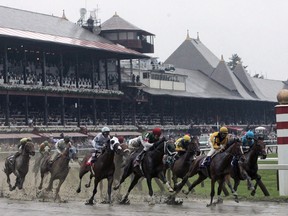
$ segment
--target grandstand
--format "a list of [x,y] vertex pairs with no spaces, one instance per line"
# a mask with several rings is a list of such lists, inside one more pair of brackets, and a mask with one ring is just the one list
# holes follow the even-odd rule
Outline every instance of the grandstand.
[[154,52],[153,34],[138,28],[126,21],[116,14],[101,25],[101,32],[94,33],[93,26],[79,26],[69,21],[65,16],[58,17],[0,6],[0,122],[3,133],[20,131],[21,132],[36,133],[62,131],[78,133],[84,128],[89,131],[97,131],[104,125],[110,125],[114,131],[129,131],[146,130],[158,125],[168,130],[188,130],[193,125],[271,125],[275,123],[274,107],[277,103],[276,96],[280,89],[287,88],[287,82],[255,78],[251,78],[240,63],[233,72],[229,69],[223,58],[219,59],[201,42],[199,37],[192,39],[187,33],[187,38],[170,56],[163,65],[144,54]]

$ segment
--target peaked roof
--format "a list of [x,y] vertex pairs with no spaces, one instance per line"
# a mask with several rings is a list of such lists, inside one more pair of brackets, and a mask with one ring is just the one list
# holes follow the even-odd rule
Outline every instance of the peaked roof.
[[247,72],[245,70],[242,64],[240,63],[238,63],[234,69],[233,72],[237,78],[238,78],[242,85],[243,85],[251,92],[255,91],[254,90],[252,86],[253,83],[251,78]]
[[224,62],[223,58],[223,56],[221,60],[213,72],[210,77],[225,87],[232,91],[237,91],[237,89],[234,82],[232,77],[233,75],[231,71],[228,67],[226,63]]
[[23,10],[0,6],[0,36],[7,36],[40,41],[44,41],[74,46],[78,46],[111,52],[130,54],[138,56],[144,56],[144,55],[133,50],[115,44],[110,41],[103,38],[98,35],[96,35],[85,29],[67,20],[65,16],[61,18],[61,17],[52,16]]
[[142,34],[147,35],[155,35],[153,34],[141,29],[125,20],[122,18],[116,13],[111,17],[111,18],[107,20],[103,23],[101,25],[101,31],[111,31],[120,30],[131,31],[135,31],[142,32]]
[[164,63],[167,64],[172,64],[176,67],[186,69],[203,71],[202,72],[209,76],[211,75],[214,69],[218,65],[219,61],[219,60],[199,39],[193,39],[188,36],[187,36],[186,40],[170,55]]

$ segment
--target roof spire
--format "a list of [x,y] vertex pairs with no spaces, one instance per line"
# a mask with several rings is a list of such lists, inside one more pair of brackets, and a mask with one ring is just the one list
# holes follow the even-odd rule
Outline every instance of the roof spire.
[[118,17],[119,16],[115,10],[115,12],[114,17]]
[[200,41],[199,32],[197,32],[197,40]]
[[187,33],[186,40],[191,40],[190,36],[189,35],[189,30],[187,30]]
[[224,61],[223,54],[221,56],[221,61]]
[[63,10],[62,19],[68,20],[65,14],[65,10]]

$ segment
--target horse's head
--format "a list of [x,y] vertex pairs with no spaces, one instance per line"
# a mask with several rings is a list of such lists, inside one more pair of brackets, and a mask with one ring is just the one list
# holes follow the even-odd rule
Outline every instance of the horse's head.
[[122,148],[119,141],[117,137],[113,137],[108,141],[108,145],[110,149],[110,150],[116,152],[118,154],[120,154],[122,152]]
[[191,141],[188,146],[187,151],[192,151],[195,155],[199,156],[201,152],[200,150],[200,146],[199,139],[197,136],[193,136],[192,138],[191,136]]
[[229,139],[227,146],[227,150],[225,150],[225,152],[230,154],[234,156],[239,158],[244,159],[244,153],[242,147],[242,143],[240,139],[238,138],[231,138],[233,139]]
[[251,152],[252,150],[256,151],[256,154],[262,157],[260,158],[262,159],[266,159],[267,155],[266,148],[265,150],[266,146],[263,139],[261,139],[257,138],[259,139],[254,139],[254,143],[252,147]]
[[24,146],[24,153],[28,155],[34,156],[35,154],[35,150],[34,143],[30,141],[28,141]]

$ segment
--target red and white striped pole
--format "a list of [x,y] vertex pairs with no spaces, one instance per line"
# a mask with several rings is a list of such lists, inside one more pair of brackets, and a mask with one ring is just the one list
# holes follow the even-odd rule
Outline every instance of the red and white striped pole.
[[[286,103],[288,99],[288,90],[284,89],[283,89],[278,93],[277,98],[280,105],[276,105],[275,110],[276,108],[276,117],[277,133],[278,155],[278,164],[288,164],[288,103]],[[288,194],[288,170],[279,170],[279,192],[280,196],[287,196]]]

